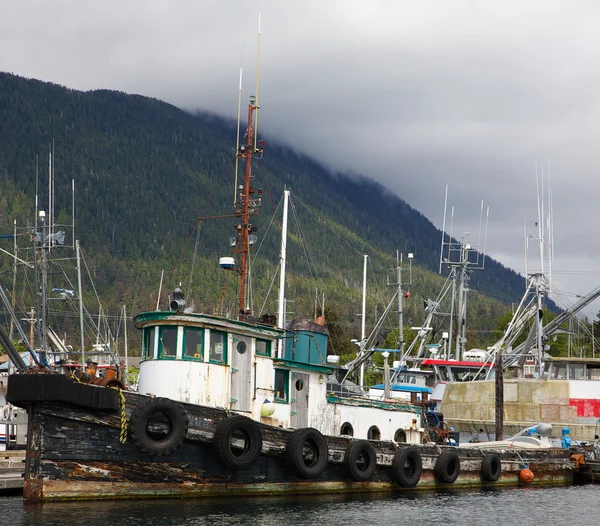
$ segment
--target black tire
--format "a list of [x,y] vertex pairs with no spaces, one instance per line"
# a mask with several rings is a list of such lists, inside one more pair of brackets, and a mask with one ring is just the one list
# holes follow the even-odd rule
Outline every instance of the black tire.
[[363,482],[369,480],[374,474],[376,467],[376,452],[372,444],[366,440],[357,440],[351,442],[346,449],[343,463],[345,468],[352,479],[359,482]]
[[438,458],[435,465],[434,470],[435,477],[437,481],[442,483],[451,484],[458,478],[460,471],[460,460],[458,454],[454,451],[445,450],[441,453]]
[[286,456],[288,464],[292,466],[297,475],[306,479],[310,479],[318,477],[324,470],[328,462],[328,446],[326,441],[322,434],[317,430],[312,428],[305,428],[294,431],[290,436],[287,443]]
[[129,431],[132,441],[141,451],[154,456],[165,456],[175,451],[181,446],[188,430],[188,418],[182,406],[176,402],[166,398],[151,398],[141,402],[132,412],[129,423]]
[[392,462],[392,478],[399,486],[407,488],[412,488],[419,482],[422,470],[422,461],[421,456],[417,449],[413,448],[403,448],[396,452]]
[[500,457],[496,454],[491,453],[485,455],[482,462],[481,471],[481,479],[486,482],[496,482],[500,478],[502,469]]
[[[220,457],[224,463],[232,469],[236,470],[240,470],[248,468],[256,462],[260,454],[262,447],[262,439],[260,431],[255,421],[243,416],[232,416],[221,421],[217,427],[213,439],[214,444]],[[243,447],[239,447],[239,442],[243,442]]]

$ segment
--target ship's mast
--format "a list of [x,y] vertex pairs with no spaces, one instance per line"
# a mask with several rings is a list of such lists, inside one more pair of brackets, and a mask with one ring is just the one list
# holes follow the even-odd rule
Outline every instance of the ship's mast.
[[[247,298],[247,292],[249,288],[249,282],[248,267],[250,247],[250,237],[253,227],[250,222],[251,217],[259,213],[256,207],[260,202],[260,197],[255,201],[254,196],[254,189],[251,184],[252,177],[252,159],[255,154],[262,154],[265,141],[258,141],[258,147],[255,147],[253,122],[254,112],[259,109],[255,97],[251,95],[248,107],[248,124],[246,134],[246,142],[240,146],[237,155],[245,160],[245,169],[242,183],[238,188],[238,198],[236,202],[236,216],[241,217],[241,223],[236,226],[238,241],[233,252],[241,254],[241,264],[237,269],[240,275],[239,314],[239,319],[243,320],[244,315],[249,309]],[[262,191],[258,190],[259,196]]]

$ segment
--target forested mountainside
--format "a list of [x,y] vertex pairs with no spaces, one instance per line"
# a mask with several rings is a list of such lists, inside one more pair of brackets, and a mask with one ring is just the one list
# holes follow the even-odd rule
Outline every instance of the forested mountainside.
[[[82,92],[44,82],[0,72],[0,235],[12,233],[15,218],[19,227],[33,224],[37,170],[41,209],[47,205],[48,151],[54,149],[55,209],[57,223],[72,224],[71,185],[75,181],[76,236],[81,242],[96,288],[106,309],[115,312],[125,303],[129,313],[155,307],[161,272],[164,268],[163,300],[180,281],[191,293],[188,301],[206,312],[229,310],[235,294],[235,275],[226,276],[218,267],[218,256],[230,255],[229,237],[233,235],[234,219],[202,221],[198,237],[195,229],[198,217],[232,214],[236,124],[209,113],[191,114],[155,99],[104,90]],[[380,315],[394,289],[383,285],[395,264],[396,250],[414,252],[411,298],[405,308],[410,324],[420,323],[424,298],[435,297],[445,278],[437,275],[441,234],[428,219],[381,185],[368,179],[332,173],[316,162],[261,134],[266,143],[264,158],[253,165],[254,187],[264,189],[253,269],[253,294],[256,311],[263,306],[262,298],[270,286],[278,259],[277,220],[270,222],[285,185],[297,199],[292,211],[289,245],[290,271],[288,309],[297,315],[314,315],[315,298],[325,294],[327,315],[336,320],[344,337],[359,327],[363,253],[370,254],[369,324],[374,324],[376,313]],[[470,288],[486,295],[470,293],[469,314],[472,344],[481,343],[511,302],[520,299],[524,289],[524,278],[488,257],[484,269],[471,273]],[[30,280],[23,277],[18,288],[19,308],[30,308]],[[6,285],[12,278],[12,260],[0,253],[0,281]],[[12,238],[0,239],[0,248],[12,252]],[[262,308],[275,312],[275,295]],[[19,246],[27,245],[27,236],[19,236]]]

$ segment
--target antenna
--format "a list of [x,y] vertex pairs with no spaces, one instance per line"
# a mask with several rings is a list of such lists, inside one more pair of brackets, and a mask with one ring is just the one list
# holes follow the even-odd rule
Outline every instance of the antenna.
[[[537,197],[538,219],[537,224],[539,243],[540,249],[541,275],[544,271],[543,256],[543,241],[541,221],[540,195],[540,189],[538,173],[537,160],[535,164],[536,178],[536,191]],[[543,178],[543,171],[542,173],[542,180]]]
[[258,16],[258,20],[257,53],[256,78],[256,86],[255,90],[257,111],[255,117],[254,145],[255,151],[257,148],[258,121],[259,95],[259,83],[260,61],[260,51],[261,19],[261,15],[259,11]]
[[489,205],[486,210],[486,220],[485,231],[484,240],[483,255],[482,270],[485,266],[485,262],[487,246],[487,236],[488,232],[489,216]]
[[445,232],[445,228],[447,209],[448,186],[447,184],[445,190],[444,209],[444,213],[442,231],[442,235],[440,255],[439,274],[441,274],[442,267],[443,253],[444,242]]
[[72,179],[72,227],[73,245],[75,242],[75,181],[76,180]]
[[48,190],[49,194],[48,209],[48,223],[49,239],[48,237],[49,243],[49,247],[51,250],[52,240],[52,152],[50,149],[49,156],[49,164],[48,168],[49,172],[49,186]]
[[[234,184],[234,206],[237,201],[238,187],[238,169],[239,161],[240,131],[241,109],[242,87],[242,77],[243,71],[241,66],[240,68],[239,80],[238,99],[237,124],[236,145],[235,173]],[[242,53],[243,56],[243,50]]]
[[554,259],[554,241],[553,237],[554,233],[553,222],[553,205],[552,190],[550,178],[550,164],[548,160],[548,183],[549,205],[548,232],[548,247],[549,269],[549,273],[548,277],[551,286],[552,276],[552,263]]
[[38,207],[39,209],[38,200],[38,195],[39,173],[39,155],[36,155],[36,169],[35,192],[35,212],[34,225],[35,231],[37,234],[38,223],[37,225],[38,217]]
[[527,225],[526,218],[524,215],[524,227],[525,249],[525,275],[526,281],[528,278],[528,249],[529,239],[527,233]]

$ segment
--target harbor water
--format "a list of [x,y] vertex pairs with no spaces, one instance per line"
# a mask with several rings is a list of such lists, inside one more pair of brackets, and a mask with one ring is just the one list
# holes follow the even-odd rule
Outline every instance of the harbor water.
[[409,524],[413,526],[443,524],[479,525],[484,524],[511,525],[598,525],[600,513],[600,487],[595,485],[554,488],[525,487],[514,489],[380,495],[346,495],[342,496],[241,499],[147,500],[100,502],[51,503],[42,505],[24,505],[21,496],[0,496],[0,524],[15,526],[85,525],[92,526],[120,525],[135,526],[171,526],[232,525],[249,524],[258,526],[331,525]]

